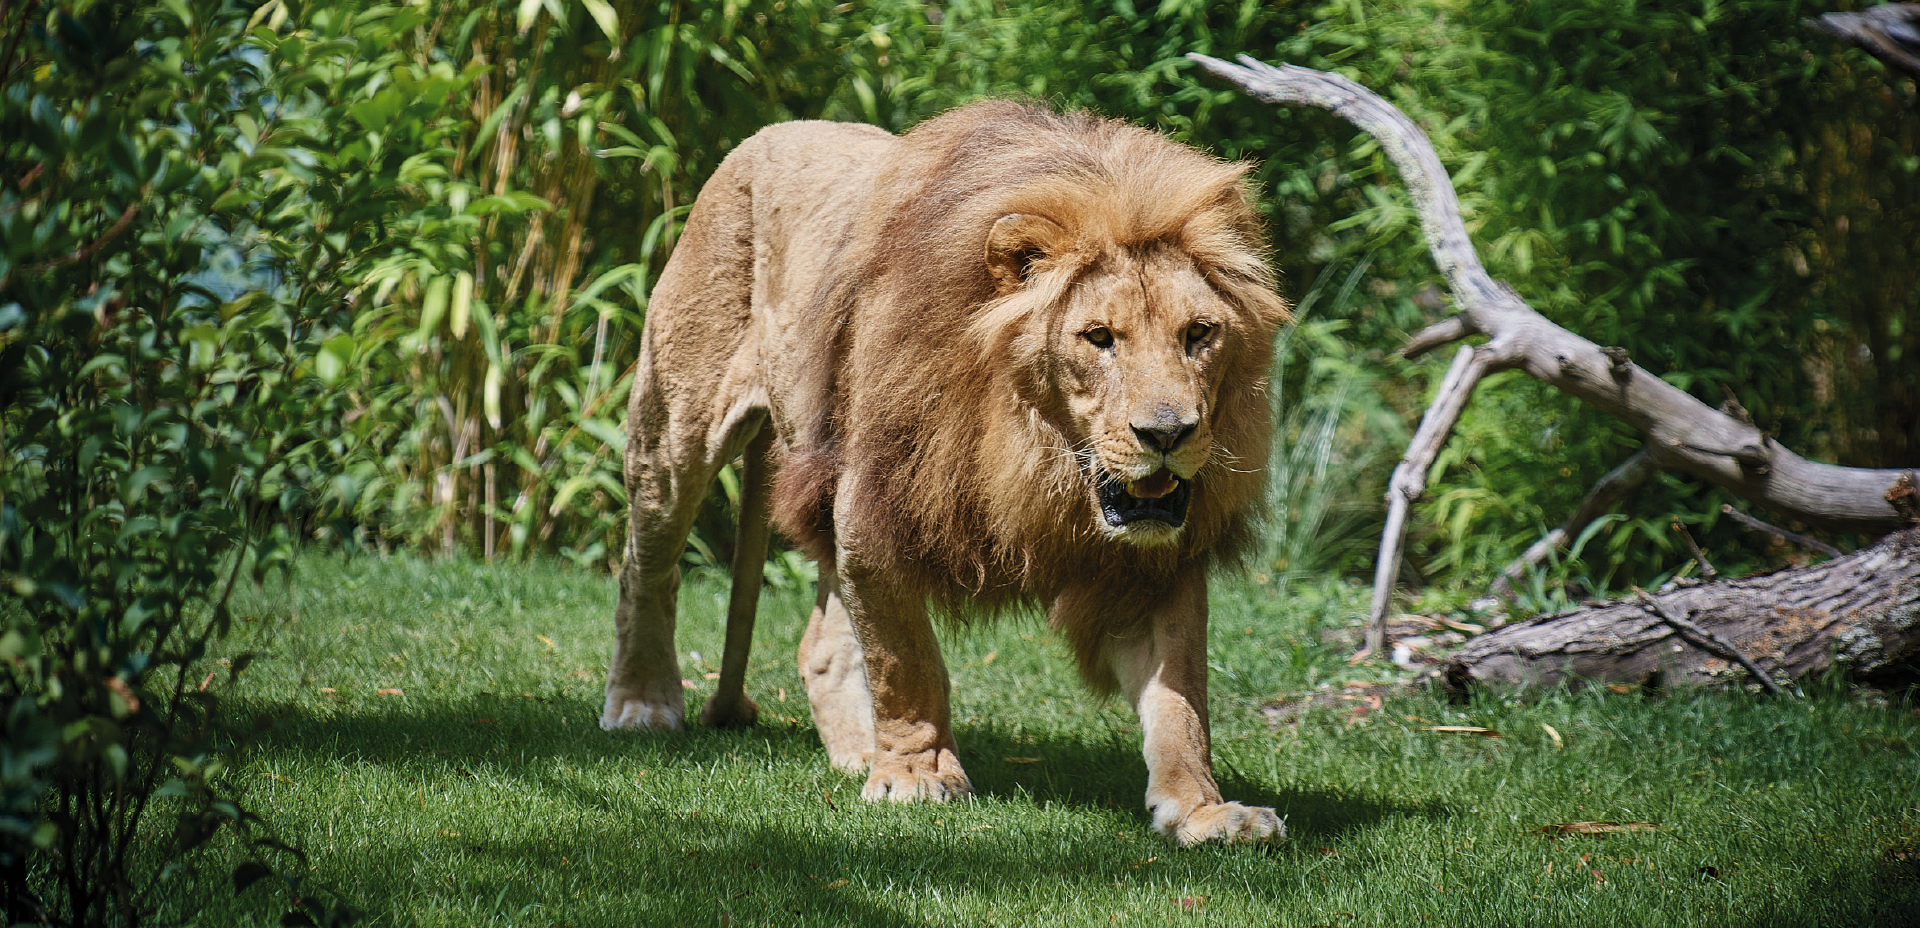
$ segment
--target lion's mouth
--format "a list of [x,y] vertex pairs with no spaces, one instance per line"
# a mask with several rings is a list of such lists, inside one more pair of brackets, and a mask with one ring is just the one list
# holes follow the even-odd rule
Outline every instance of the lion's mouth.
[[1192,482],[1176,476],[1166,469],[1162,468],[1143,479],[1132,481],[1104,479],[1097,484],[1097,493],[1103,517],[1110,527],[1123,528],[1140,521],[1157,521],[1177,529],[1183,525],[1192,495]]

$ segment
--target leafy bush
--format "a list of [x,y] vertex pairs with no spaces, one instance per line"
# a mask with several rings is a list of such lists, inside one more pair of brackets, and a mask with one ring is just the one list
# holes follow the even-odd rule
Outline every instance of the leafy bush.
[[229,831],[245,846],[235,888],[277,875],[298,899],[291,922],[338,921],[347,913],[303,883],[302,857],[235,801],[221,776],[244,738],[221,712],[222,701],[254,656],[222,653],[234,585],[284,568],[299,527],[288,520],[310,507],[339,403],[324,382],[339,368],[327,338],[350,322],[340,287],[326,283],[340,213],[365,205],[362,194],[320,201],[302,176],[309,160],[284,144],[302,136],[267,117],[294,94],[244,41],[247,13],[214,0],[143,5],[80,1],[6,20],[9,60],[0,108],[0,346],[0,694],[7,734],[0,759],[0,902],[10,923],[121,925],[181,917],[227,876],[209,881],[197,864],[215,836]]

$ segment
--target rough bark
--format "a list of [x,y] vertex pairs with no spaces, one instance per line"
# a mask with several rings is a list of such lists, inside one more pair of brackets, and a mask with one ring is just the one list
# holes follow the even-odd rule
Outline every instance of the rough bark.
[[1634,364],[1625,349],[1597,345],[1549,321],[1486,271],[1469,239],[1449,177],[1425,135],[1405,114],[1361,85],[1340,75],[1287,65],[1274,67],[1242,55],[1238,66],[1196,53],[1186,56],[1264,102],[1325,108],[1374,136],[1405,180],[1431,251],[1462,311],[1412,336],[1402,353],[1409,358],[1473,336],[1486,338],[1453,366],[1473,373],[1458,379],[1460,388],[1442,389],[1388,489],[1389,522],[1378,567],[1368,643],[1377,648],[1383,636],[1405,528],[1404,510],[1424,489],[1424,479],[1400,479],[1401,472],[1424,474],[1436,442],[1443,444],[1474,386],[1488,373],[1516,368],[1634,426],[1645,435],[1649,466],[1693,475],[1785,517],[1819,527],[1879,534],[1905,526],[1909,519],[1895,506],[1901,487],[1915,483],[1909,471],[1842,467],[1805,460],[1748,422],[1714,408]]
[[1813,566],[1671,590],[1652,596],[1653,604],[1631,601],[1599,604],[1511,625],[1474,639],[1445,663],[1444,677],[1450,687],[1464,689],[1476,684],[1546,686],[1559,683],[1620,682],[1671,685],[1685,683],[1750,682],[1750,675],[1710,643],[1683,632],[1658,614],[1663,610],[1730,644],[1774,679],[1804,678],[1836,667],[1857,679],[1910,675],[1920,651],[1920,530],[1920,526],[1895,533],[1869,548]]

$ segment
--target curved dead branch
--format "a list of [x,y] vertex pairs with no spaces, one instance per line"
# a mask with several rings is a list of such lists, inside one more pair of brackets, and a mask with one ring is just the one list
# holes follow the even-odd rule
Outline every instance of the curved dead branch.
[[[1449,177],[1424,133],[1401,111],[1356,82],[1339,75],[1288,65],[1272,66],[1241,55],[1238,66],[1196,53],[1186,56],[1266,103],[1314,106],[1331,111],[1374,136],[1405,180],[1431,251],[1460,308],[1459,314],[1415,335],[1404,350],[1410,357],[1478,334],[1488,341],[1471,349],[1478,375],[1516,368],[1630,424],[1646,435],[1646,454],[1653,467],[1691,474],[1788,518],[1836,530],[1885,533],[1907,523],[1887,495],[1907,471],[1843,467],[1807,461],[1751,424],[1723,413],[1634,364],[1624,349],[1601,347],[1549,321],[1486,271],[1469,239]],[[1464,391],[1441,389],[1388,490],[1389,522],[1376,579],[1370,643],[1377,647],[1382,638],[1406,520],[1392,517],[1408,490],[1423,491],[1427,444],[1444,441],[1479,376],[1467,379]]]

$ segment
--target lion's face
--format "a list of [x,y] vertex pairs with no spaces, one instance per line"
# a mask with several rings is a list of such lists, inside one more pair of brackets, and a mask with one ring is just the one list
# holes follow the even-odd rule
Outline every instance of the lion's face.
[[1068,293],[1046,336],[1062,420],[1080,460],[1090,511],[1100,534],[1148,546],[1177,540],[1204,466],[1218,454],[1212,426],[1225,358],[1240,335],[1233,326],[1236,316],[1189,257],[1172,246],[1154,245],[1103,256],[1084,272]]

